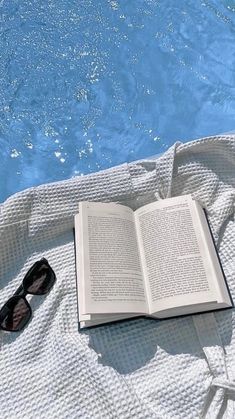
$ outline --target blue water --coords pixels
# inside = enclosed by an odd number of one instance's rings
[[[228,131],[235,129],[234,113],[235,105],[235,2],[231,0],[196,1],[192,0],[32,0],[0,0],[1,23],[0,28],[0,149],[1,154],[0,175],[0,201],[19,190],[46,182],[59,180],[96,171],[118,164],[162,152],[177,140],[184,141]]]

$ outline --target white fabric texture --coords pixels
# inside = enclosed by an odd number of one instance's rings
[[[111,418],[235,418],[235,318],[233,309],[218,312],[159,321],[144,318],[78,331],[73,220],[80,200],[93,200],[123,202],[134,208],[158,199],[190,193],[205,206],[233,299],[235,292],[235,232],[234,213],[235,191],[235,135],[225,135],[206,138],[185,144],[177,143],[159,158],[131,163],[91,175],[29,189],[13,196],[0,206],[0,305],[4,303],[18,287],[30,266],[41,257],[46,257],[56,273],[57,281],[50,293],[45,296],[28,297],[33,311],[32,319],[24,330],[18,333],[0,332],[1,340],[0,370],[1,374],[0,397],[0,418],[70,418]]]

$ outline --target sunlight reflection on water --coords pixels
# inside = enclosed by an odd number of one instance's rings
[[[92,172],[124,162],[134,160],[164,151],[178,139],[184,141],[202,136],[211,135],[234,129],[233,115],[234,105],[234,71],[235,49],[234,37],[235,9],[231,0],[198,1],[184,0],[180,2],[157,0],[119,1],[88,0],[74,1],[60,0],[47,2],[31,0],[23,2],[16,0],[9,2],[2,0],[0,4],[2,15],[0,44],[2,55],[0,63],[1,78],[0,141],[1,160],[0,171],[1,201],[11,194],[30,186]]]

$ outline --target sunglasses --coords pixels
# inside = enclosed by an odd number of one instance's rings
[[[3,306],[0,311],[0,329],[12,332],[16,332],[23,329],[30,319],[32,315],[32,310],[26,298],[26,294],[37,295],[42,295],[47,294],[55,283],[56,277],[54,272],[45,258],[42,258],[33,265],[26,274],[22,282],[22,283],[13,295]]]

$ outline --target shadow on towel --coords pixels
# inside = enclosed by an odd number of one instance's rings
[[[164,360],[164,352],[173,356],[179,356],[182,354],[189,354],[197,358],[205,358],[197,336],[191,316],[175,319],[158,321],[150,318],[142,318],[115,323],[84,330],[82,333],[89,337],[89,347],[98,354],[99,363],[105,366],[109,366],[115,369],[119,374],[129,374],[151,363],[154,363],[155,358],[160,357]],[[224,318],[225,324],[231,324],[232,311],[225,311],[218,313],[220,320]],[[225,335],[225,340],[222,339],[225,346],[230,343],[232,331],[232,326],[229,334],[227,329]]]

